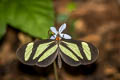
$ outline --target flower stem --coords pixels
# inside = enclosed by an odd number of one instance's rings
[[[55,80],[58,80],[58,75],[57,71],[56,62],[54,60],[54,68]]]

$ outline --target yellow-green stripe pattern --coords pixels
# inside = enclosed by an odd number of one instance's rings
[[[53,41],[51,42],[40,44],[37,48],[37,49],[33,58],[33,60],[37,58],[47,47],[48,49],[49,44],[53,43]]]
[[[34,43],[32,41],[30,44],[29,42],[25,50],[25,54],[24,57],[25,61],[28,61],[32,52],[32,50]]]
[[[79,61],[79,59],[69,50],[65,47],[61,45],[59,45],[60,48],[63,53],[71,58],[75,61]]]
[[[40,62],[47,58],[55,52],[58,47],[57,43],[56,45],[49,49],[39,58],[38,62]]]
[[[83,49],[83,51],[85,54],[88,60],[91,60],[91,52],[89,46],[86,42],[82,42],[81,44]]]
[[[64,41],[62,42],[66,43],[69,48],[78,56],[82,59],[83,59],[83,56],[81,54],[79,49],[77,45],[73,43],[69,43]]]

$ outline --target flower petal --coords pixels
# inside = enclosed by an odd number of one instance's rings
[[[66,34],[60,34],[60,38],[61,37],[65,39],[71,39],[72,37],[70,35]]]
[[[49,38],[51,39],[56,39],[56,35],[54,35]]]
[[[66,24],[65,23],[62,25],[61,26],[59,29],[59,33],[62,33],[65,28],[66,30]]]
[[[50,27],[50,30],[56,34],[56,36],[58,32],[55,27]]]

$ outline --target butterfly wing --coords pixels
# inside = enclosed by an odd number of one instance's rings
[[[57,55],[57,47],[58,49],[57,45],[54,40],[47,39],[49,40],[44,40],[33,42],[28,43],[22,46],[17,50],[16,54],[18,58],[22,63],[30,65],[37,65],[41,67],[45,67],[51,64],[52,64],[52,62],[56,59]]]
[[[89,64],[95,61],[98,55],[98,49],[90,43],[84,41],[76,40],[68,39],[64,39],[66,40],[61,40],[61,42],[59,46],[60,50],[60,54],[64,62],[72,66],[77,66],[81,64],[85,65],[88,64]]]

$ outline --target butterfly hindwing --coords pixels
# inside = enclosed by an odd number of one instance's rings
[[[19,60],[25,64],[32,65],[37,65],[41,67],[44,67],[50,65],[55,59],[57,55],[56,51],[57,53],[57,48],[56,44],[54,40],[46,39],[48,40],[44,40],[32,42],[26,44],[20,47],[17,51],[17,56]]]
[[[96,47],[95,47],[91,44],[87,42],[78,40],[66,39],[64,40],[62,40],[59,46],[60,50],[61,58],[62,56],[63,61],[72,66],[77,66],[81,64],[86,65],[84,64],[89,64],[95,61],[98,55],[98,51]]]

